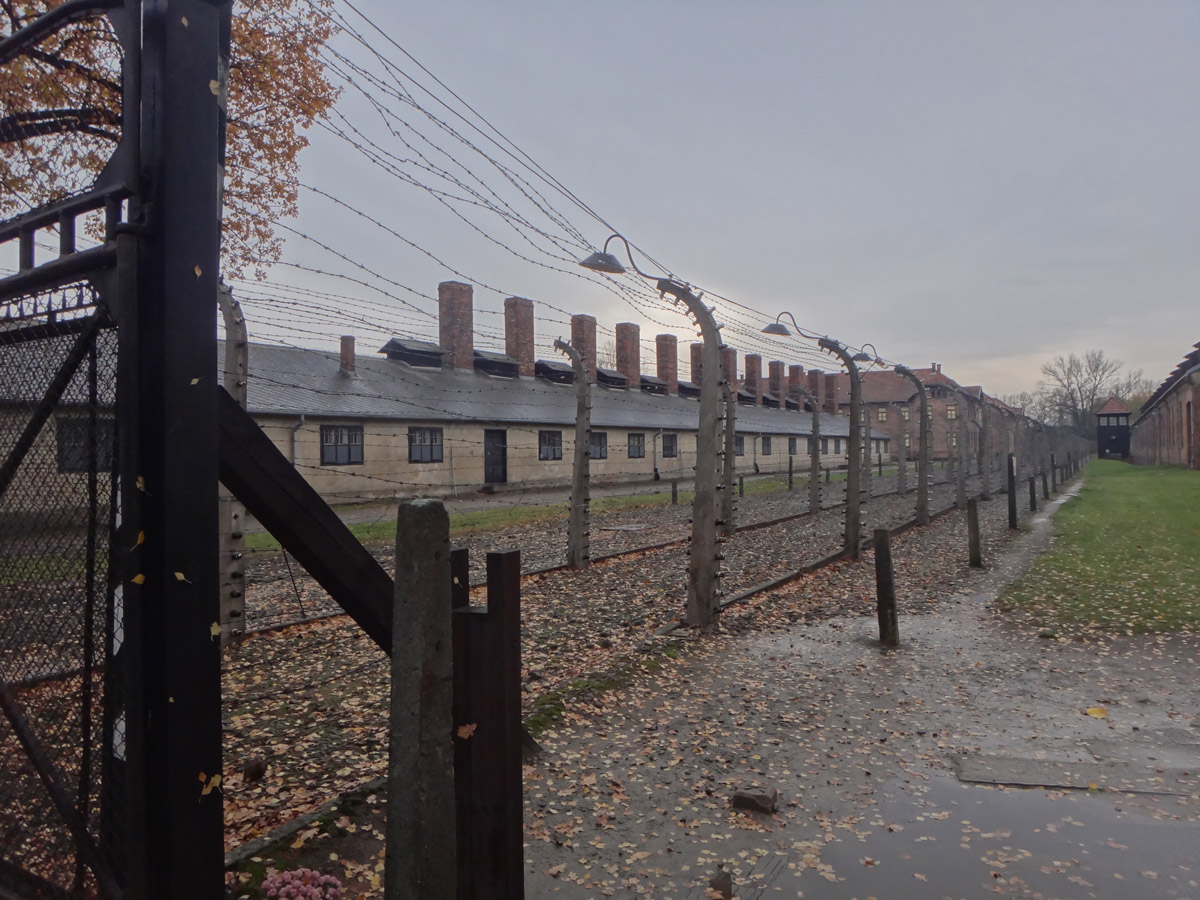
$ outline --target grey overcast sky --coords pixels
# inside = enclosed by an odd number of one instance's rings
[[[603,4],[558,0],[361,2],[363,11],[392,38],[595,211],[683,280],[762,312],[763,322],[787,309],[805,326],[918,367],[937,359],[953,378],[1001,393],[1033,388],[1042,362],[1056,354],[1098,347],[1159,382],[1200,336],[1200,2],[995,1],[991,2],[816,2],[612,0]],[[354,159],[344,142],[315,132],[300,177],[350,203],[498,290],[477,292],[477,306],[496,310],[505,292],[548,301],[567,312],[592,312],[606,329],[621,321],[641,321],[643,342],[667,326],[691,341],[685,321],[639,310],[591,284],[455,237],[456,217],[385,182]],[[378,228],[354,238],[355,253],[377,271],[431,294],[451,272],[410,257]],[[306,195],[298,228],[333,244],[356,233]],[[559,203],[589,242],[599,245],[608,234],[603,224]],[[788,350],[730,337],[743,350],[788,360]],[[288,259],[309,259],[312,250],[290,239]],[[552,342],[556,323],[539,323],[539,344]],[[376,33],[371,42],[400,58]],[[349,115],[364,104],[347,95]]]

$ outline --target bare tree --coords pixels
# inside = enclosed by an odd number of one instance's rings
[[[1058,424],[1056,412],[1049,400],[1039,392],[1021,391],[1023,392],[999,395],[998,399],[1008,406],[1018,410],[1030,417],[1046,424]]]
[[[1118,380],[1114,387],[1113,393],[1120,397],[1130,410],[1136,412],[1149,398],[1157,386],[1154,381],[1144,376],[1143,370],[1138,369],[1127,373]]]
[[[603,343],[597,350],[597,365],[602,368],[612,369],[616,369],[617,365],[617,357],[615,340],[610,338]]]
[[[1089,434],[1094,426],[1092,415],[1099,403],[1115,392],[1123,362],[1105,356],[1104,350],[1087,350],[1082,356],[1072,353],[1065,356],[1060,355],[1042,366],[1042,372],[1047,381],[1039,382],[1038,391],[1046,400],[1058,423],[1072,426],[1081,434]]]

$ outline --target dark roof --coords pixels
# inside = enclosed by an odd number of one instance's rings
[[[471,370],[414,367],[398,360],[356,357],[354,378],[341,373],[338,352],[254,344],[249,349],[248,408],[254,415],[311,416],[327,418],[366,418],[414,421],[475,421],[500,423],[574,425],[577,395],[572,385],[552,383],[541,377],[497,377]],[[635,390],[614,390],[597,385],[592,388],[593,427],[695,430],[700,405],[694,399]],[[737,421],[740,432],[809,435],[811,414],[739,404]],[[847,435],[847,418],[822,413],[822,434],[832,437]],[[536,365],[549,367],[559,365],[540,359]],[[875,432],[874,437],[887,438],[885,433]]]
[[[1166,379],[1143,405],[1140,410],[1141,415],[1145,415],[1165,396],[1173,390],[1180,380],[1200,368],[1200,342],[1198,342]]]

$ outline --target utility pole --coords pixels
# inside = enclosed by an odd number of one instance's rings
[[[591,395],[587,369],[581,353],[575,348],[560,339],[555,339],[554,348],[567,355],[572,363],[577,393],[577,410],[568,531],[567,565],[572,569],[587,569],[590,557],[590,534],[589,529],[590,507],[590,423]]]
[[[239,641],[245,634],[245,508],[222,483],[219,490],[220,530],[219,538],[220,580],[220,609],[221,643],[223,647]],[[221,283],[218,288],[218,304],[225,327],[225,345],[223,383],[225,389],[244,410],[247,406],[248,354],[248,337],[245,319],[240,306],[228,285]]]
[[[861,506],[860,483],[862,465],[861,420],[862,399],[861,394],[861,381],[856,362],[844,345],[829,338],[821,338],[818,342],[820,348],[837,356],[848,371],[850,383],[850,414],[848,427],[847,470],[844,541],[843,546],[846,556],[851,559],[859,559],[861,554]]]
[[[720,330],[709,308],[685,284],[669,279],[658,279],[657,288],[661,293],[668,294],[684,304],[700,329],[702,340],[702,361],[700,407],[699,411],[689,572],[688,597],[685,620],[690,625],[706,627],[715,609],[717,573],[716,544],[716,522],[717,450],[721,383]]]
[[[735,373],[724,371],[722,388],[725,412],[724,421],[724,434],[722,460],[722,482],[719,486],[722,490],[722,534],[727,538],[733,536],[736,530],[736,502],[733,488],[736,462],[735,446],[736,432],[736,413],[737,393],[735,385]]]
[[[926,525],[930,522],[929,503],[930,452],[929,432],[930,428],[928,394],[923,381],[913,372],[905,366],[896,366],[894,371],[912,382],[916,388],[919,402],[918,411],[918,455],[917,459],[918,487],[916,509],[916,520],[918,525]]]
[[[820,453],[821,428],[820,421],[820,406],[815,396],[802,386],[796,386],[796,391],[809,403],[812,415],[809,480],[809,514],[817,514],[822,508],[820,480],[821,476]]]

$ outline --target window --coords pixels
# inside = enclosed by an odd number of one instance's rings
[[[816,439],[812,437],[808,437],[806,440],[806,448],[808,455],[812,455],[814,451],[814,447],[816,442]]]
[[[605,459],[608,457],[607,436],[607,432],[591,432],[589,439],[589,459]]]
[[[821,438],[821,454],[829,454],[829,438]]]
[[[948,419],[953,420],[957,418],[957,409],[955,404],[947,404],[946,413]]]
[[[664,434],[662,438],[662,454],[664,458],[674,458],[678,456],[678,435],[673,433],[671,434]]]
[[[957,434],[952,432],[949,435],[949,446],[952,448],[956,448],[958,445]]]
[[[762,436],[761,443],[762,441],[762,453],[764,456],[768,456],[772,454],[772,438],[769,436]]]
[[[423,427],[410,427],[408,432],[409,448],[409,462],[414,463],[443,462],[443,433],[441,428]]]
[[[841,438],[834,438],[834,454],[836,455],[841,453]]]
[[[628,433],[627,445],[628,458],[645,458],[645,437],[644,433]]]
[[[321,465],[346,465],[363,463],[363,427],[350,425],[321,425]]]
[[[887,420],[887,408],[882,406],[877,409],[877,420],[882,422]]]
[[[735,435],[734,440],[734,448],[735,456],[739,457],[744,456],[745,451],[744,436],[742,435]]]
[[[539,446],[539,460],[562,460],[562,432],[541,430],[538,434]]]
[[[907,407],[901,407],[900,411],[901,419],[906,422],[910,421],[911,415],[911,410]]]
[[[97,473],[111,470],[113,463],[113,451],[115,428],[115,418],[101,416],[96,418],[94,437],[91,431],[92,421],[88,415],[60,418],[56,420],[57,454],[58,472],[63,473],[82,473],[91,471],[91,455],[94,446]]]
[[[797,451],[797,437],[788,437],[788,454],[792,456],[796,455]]]
[[[907,432],[904,436],[904,448],[911,448],[911,436]]]

